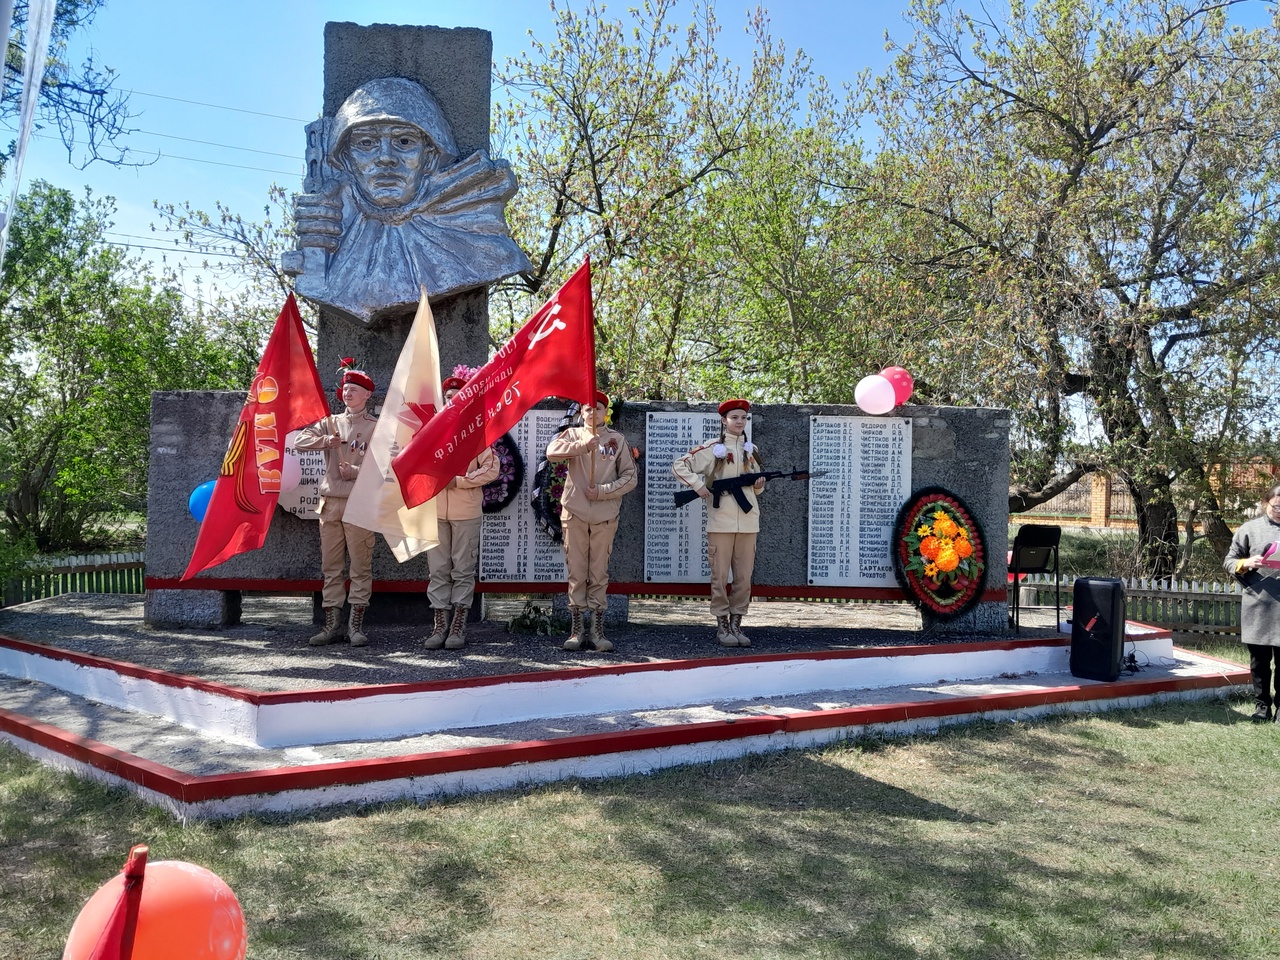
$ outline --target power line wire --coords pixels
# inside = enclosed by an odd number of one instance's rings
[[[137,90],[124,91],[134,96],[136,95],[153,98],[229,111],[306,124],[311,121],[297,118],[203,102],[150,93]]]
[[[239,257],[243,255],[232,252],[202,251],[191,248],[170,247],[127,242],[114,245],[129,249],[144,249],[170,253],[176,256],[196,256]]]
[[[237,146],[161,133],[153,131],[138,129],[135,133],[164,138],[234,150],[290,159],[297,159],[296,154],[286,154]]]
[[[284,176],[301,177],[302,173],[298,170],[290,171],[282,171],[225,162],[209,160],[198,158],[186,157],[174,154],[166,154],[156,151],[156,159],[169,159],[180,160],[259,172],[264,172]]]
[[[274,174],[282,176],[301,177],[302,173],[298,170],[288,171],[283,171],[199,158],[187,157],[175,154],[164,154],[157,150],[154,155],[156,160],[165,159],[180,160],[199,163]],[[60,138],[52,135],[32,132],[31,136],[36,139],[60,141]],[[138,151],[137,156],[149,158],[150,154],[144,151]],[[248,148],[229,148],[233,149],[250,149]]]

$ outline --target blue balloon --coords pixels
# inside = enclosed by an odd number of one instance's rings
[[[198,522],[202,522],[204,518],[214,489],[216,484],[216,480],[210,480],[196,487],[189,496],[188,507],[191,514]]]

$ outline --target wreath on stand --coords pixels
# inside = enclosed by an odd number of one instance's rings
[[[482,512],[487,513],[497,513],[513,501],[521,488],[525,473],[524,461],[514,440],[508,432],[493,443],[492,448],[499,463],[499,473],[496,478],[483,486]]]
[[[972,512],[960,498],[940,487],[929,487],[916,492],[899,511],[895,523],[894,571],[900,585],[917,606],[938,618],[951,619],[971,609],[981,598],[986,582],[985,537]]]
[[[534,474],[531,500],[535,521],[554,543],[563,543],[563,532],[561,514],[561,502],[568,471],[567,462],[553,463],[545,459],[545,450]],[[554,436],[558,436],[568,428],[579,424],[578,415],[581,406],[577,402],[571,403],[558,425]]]

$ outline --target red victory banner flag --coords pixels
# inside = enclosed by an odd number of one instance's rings
[[[273,328],[224,459],[198,535],[191,560],[182,579],[188,579],[238,554],[262,547],[279,496],[285,440],[289,432],[319,420],[331,413],[293,295],[289,294]]]
[[[550,395],[589,404],[595,396],[594,324],[589,259],[526,323],[409,442],[391,462],[407,505],[412,508],[433,498],[456,476],[463,475],[472,459],[504,435],[535,404]]]

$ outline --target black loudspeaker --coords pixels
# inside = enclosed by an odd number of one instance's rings
[[[1103,681],[1116,681],[1121,671],[1125,630],[1125,598],[1123,581],[1111,578],[1079,578],[1074,582],[1070,671],[1074,677]]]

